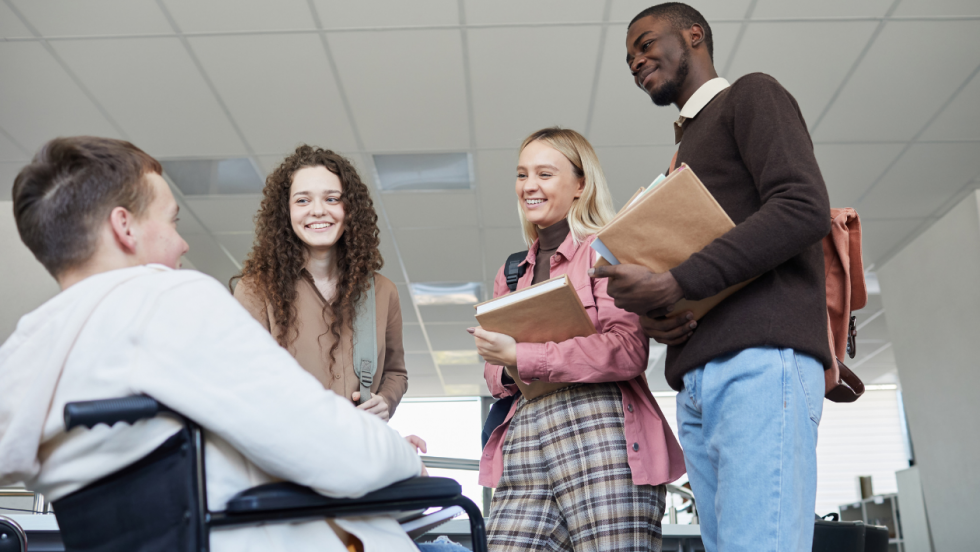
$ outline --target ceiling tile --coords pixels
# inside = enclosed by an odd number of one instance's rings
[[[475,310],[473,305],[428,305],[419,307],[423,319],[426,324],[434,323],[453,322],[467,323],[471,325],[475,323]]]
[[[480,364],[476,365],[448,365],[440,367],[447,386],[450,385],[478,385],[483,381],[485,384],[484,371],[484,365]]]
[[[858,199],[896,158],[903,148],[903,144],[815,144],[814,151],[830,196],[831,205],[835,207],[854,207]]]
[[[415,352],[419,352],[428,354],[428,348],[423,334],[418,324],[403,324],[403,346],[405,351]]]
[[[0,3],[0,38],[20,38],[33,36],[29,30],[5,3]]]
[[[816,2],[809,0],[758,0],[752,15],[752,19],[777,18],[845,17],[859,17],[863,16],[878,17],[884,16],[895,0],[865,0],[857,3],[852,0],[823,0]],[[782,42],[780,48],[791,43]],[[842,35],[834,34],[835,39],[839,39]],[[826,46],[827,42],[822,43]]]
[[[645,187],[651,184],[658,175],[664,173],[669,167],[671,157],[676,150],[675,146],[644,146],[640,147],[597,147],[596,151],[603,169],[613,201],[614,209],[618,212],[640,187]]]
[[[470,350],[475,348],[474,341],[474,337],[467,332],[466,329],[475,325],[475,320],[463,323],[450,323],[438,324],[426,323],[426,328],[433,350],[437,351],[456,350]]]
[[[261,155],[255,156],[262,173],[262,176],[265,177],[272,173],[275,169],[279,167],[287,155],[288,154],[279,154],[275,155]]]
[[[537,0],[533,2],[522,0],[496,0],[492,2],[481,0],[465,0],[465,11],[467,25],[523,24],[542,23],[550,24],[574,22],[601,22],[603,15],[603,2],[580,2],[574,3],[563,0]]]
[[[191,37],[190,43],[254,151],[264,153],[288,152],[305,143],[335,150],[356,149],[356,142],[318,35],[290,35]]]
[[[182,235],[189,246],[186,256],[193,264],[195,269],[211,276],[218,280],[221,284],[226,286],[232,276],[238,274],[239,270],[225,253],[214,238],[206,234],[186,234]]]
[[[456,0],[414,0],[410,2],[387,2],[382,9],[376,4],[368,2],[353,2],[341,0],[313,0],[325,29],[364,28],[441,25],[459,25],[459,15]],[[405,44],[399,43],[399,48]]]
[[[475,156],[476,184],[485,227],[512,227],[520,224],[515,189],[518,145],[511,150],[478,151]]]
[[[747,73],[764,72],[776,78],[796,99],[807,123],[814,123],[827,105],[853,63],[877,26],[876,22],[863,21],[855,22],[757,23],[748,26],[727,78],[732,82]],[[834,36],[834,40],[827,41],[827,36]]]
[[[399,231],[396,239],[404,260],[411,282],[463,282],[480,280],[482,272],[482,260],[480,256],[478,233],[477,228],[459,228],[450,232],[440,229],[412,229]]]
[[[172,34],[172,29],[163,14],[153,0],[87,0],[83,2],[72,0],[13,0],[17,7],[28,21],[32,25],[44,36],[89,36],[112,35]]]
[[[524,242],[522,230],[518,227],[510,228],[484,228],[484,243],[483,252],[485,256],[485,262],[486,270],[484,278],[491,281],[490,285],[484,288],[488,298],[492,296],[493,290],[492,282],[510,254],[528,250]]]
[[[438,397],[445,396],[445,392],[439,379],[437,376],[423,376],[413,377],[409,369],[409,386],[405,396],[409,398]]]
[[[437,377],[437,375],[431,354],[426,352],[422,353],[405,353],[406,366],[409,373],[409,379],[412,380],[417,377]]]
[[[59,41],[51,44],[137,145],[152,155],[162,157],[195,156],[238,156],[246,154],[246,150],[178,39],[174,38],[145,38],[147,39]]]
[[[212,232],[232,232],[253,231],[254,227],[253,220],[259,209],[262,196],[238,196],[234,197],[215,197],[185,198],[186,203],[208,229]]]
[[[980,172],[980,143],[915,144],[889,171],[858,205],[859,212],[870,218],[916,218],[930,216],[960,190]]]
[[[0,66],[4,75],[0,80],[0,125],[31,152],[35,151],[45,142],[57,136],[92,135],[120,138],[113,128],[39,42],[0,42]]]
[[[26,164],[26,162],[0,162],[0,201],[11,201],[11,193],[15,178],[20,171]]]
[[[23,165],[30,160],[30,154],[21,149],[22,148],[10,140],[2,134],[0,134],[0,162],[17,161]]]
[[[590,132],[588,137],[594,146],[647,145],[653,144],[670,145],[674,143],[672,124],[679,116],[676,106],[659,107],[653,104],[648,94],[636,86],[626,61],[625,25],[610,26],[603,52],[603,59],[598,78],[598,83]],[[741,25],[736,23],[721,23],[712,25],[716,68],[723,68],[730,53]]]
[[[976,75],[972,80],[942,112],[939,116],[922,135],[921,140],[980,140],[980,75]]]
[[[584,132],[598,50],[599,31],[598,27],[561,27],[472,29],[468,31],[474,116],[477,144],[482,147],[518,147],[526,136],[540,128],[558,125]],[[556,44],[561,44],[561,55],[555,55]]]
[[[278,0],[274,2],[231,0],[211,0],[204,2],[193,0],[165,0],[166,5],[182,32],[261,31],[272,30],[313,30],[315,26],[307,3],[303,0]]]
[[[980,20],[966,21],[893,21],[888,23],[814,134],[817,141],[870,140],[906,140],[912,138],[930,118],[941,102],[945,101],[977,66],[976,53],[980,47]]]
[[[714,20],[720,20],[743,19],[751,0],[706,0],[697,2],[696,8],[703,16],[714,29]],[[611,20],[616,21],[628,22],[641,11],[654,4],[648,0],[613,0]]]
[[[342,33],[330,34],[329,43],[336,60],[340,77],[365,146],[370,151],[413,151],[439,149],[455,151],[469,143],[469,132],[460,32],[452,30],[426,30]]]
[[[389,193],[382,196],[390,223],[396,229],[409,227],[444,227],[477,226],[478,222],[475,192],[456,193],[414,192],[406,193]]]
[[[865,267],[874,264],[879,267],[885,256],[891,254],[896,247],[910,241],[913,235],[927,219],[896,219],[884,220],[862,219],[862,254]]]
[[[215,237],[232,255],[239,263],[243,263],[248,254],[251,252],[255,238],[254,234],[250,232],[244,233],[226,233],[216,234]]]
[[[902,0],[897,9],[894,15],[899,16],[937,16],[980,15],[980,4],[974,0]]]

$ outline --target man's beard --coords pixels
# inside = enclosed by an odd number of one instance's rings
[[[677,102],[681,87],[689,74],[689,50],[685,48],[675,75],[673,79],[665,83],[650,93],[651,98],[654,104],[658,106],[668,106]]]

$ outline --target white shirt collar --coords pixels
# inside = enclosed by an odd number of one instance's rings
[[[730,86],[729,82],[725,78],[717,77],[704,83],[689,99],[681,110],[678,120],[674,122],[675,143],[679,143],[683,133],[682,126],[685,120],[693,118],[719,93]]]

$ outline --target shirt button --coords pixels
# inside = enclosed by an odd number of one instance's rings
[[[633,451],[638,451],[639,449],[639,445],[638,443],[634,443],[632,446]]]
[[[627,409],[631,414],[633,412],[633,408],[632,404],[628,404]]]

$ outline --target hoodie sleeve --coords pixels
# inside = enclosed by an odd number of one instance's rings
[[[139,333],[145,355],[139,360],[133,386],[192,419],[219,436],[268,474],[311,487],[328,496],[355,497],[421,473],[421,460],[399,434],[375,416],[360,411],[325,388],[274,341],[268,332],[215,280],[201,276],[163,294],[145,318]]]

